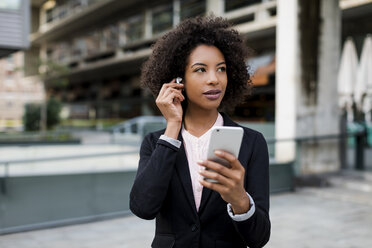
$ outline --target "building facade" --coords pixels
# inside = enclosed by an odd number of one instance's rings
[[[2,0],[0,3],[0,58],[19,50],[22,49],[28,48],[29,44],[29,37],[28,39],[29,31],[30,15],[29,0]]]
[[[22,69],[24,65],[25,53],[23,52],[17,52],[6,56],[5,59],[0,60],[0,131],[18,130],[19,131],[23,130],[23,123],[22,119],[24,114],[25,105],[29,103],[40,103],[44,98],[44,90],[43,85],[38,76],[25,77]]]
[[[151,95],[140,87],[139,82],[140,68],[151,52],[151,46],[157,38],[175,26],[182,20],[189,17],[211,13],[226,18],[235,24],[235,28],[245,36],[247,45],[252,48],[252,57],[247,63],[251,72],[255,74],[253,81],[256,87],[253,95],[235,109],[234,116],[243,120],[258,121],[275,121],[275,53],[276,49],[277,1],[273,0],[159,0],[152,1],[144,0],[137,1],[103,0],[73,0],[47,1],[37,0],[32,2],[33,31],[31,35],[32,48],[39,54],[39,58],[42,62],[41,71],[51,76],[46,82],[47,94],[56,96],[63,102],[71,118],[128,118],[140,115],[159,114]],[[342,37],[353,36],[361,38],[368,28],[371,1],[340,0],[340,5],[342,12]],[[57,75],[67,78],[64,84],[55,83]],[[361,20],[365,27],[354,28]],[[55,64],[60,64],[63,68],[56,68]],[[37,69],[33,73],[40,73]]]
[[[41,81],[37,75],[33,77],[25,77],[24,71],[26,58],[31,53],[19,51],[29,48],[30,18],[30,2],[27,0],[4,0],[0,2],[0,59],[0,87],[0,131],[17,130],[23,130],[23,124],[22,119],[24,112],[24,105],[31,102],[38,102],[42,101],[44,92]]]
[[[197,0],[149,1],[73,0],[75,1],[35,1],[32,10],[33,16],[39,15],[39,24],[37,30],[31,34],[31,43],[35,49],[39,49],[39,55],[44,64],[40,70],[53,75],[46,82],[47,94],[56,96],[64,102],[71,118],[128,118],[140,115],[148,115],[159,114],[151,94],[139,86],[140,66],[146,60],[151,52],[150,46],[163,34],[175,26],[181,21],[189,17],[211,13],[225,17],[236,24],[236,28],[247,38],[247,43],[253,48],[256,55],[264,53],[266,59],[256,60],[265,66],[271,63],[271,67],[260,70],[262,75],[257,76],[257,84],[267,87],[260,87],[252,97],[248,106],[245,102],[235,110],[235,116],[247,119],[273,121],[275,104],[274,83],[275,62],[274,58],[275,40],[276,1],[235,1]],[[62,74],[68,81],[67,85],[55,85],[52,78],[59,73],[55,70],[54,63],[63,65]]]

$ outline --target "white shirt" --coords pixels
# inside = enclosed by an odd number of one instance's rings
[[[203,186],[201,185],[199,181],[203,177],[199,173],[200,169],[201,170],[205,168],[196,163],[199,160],[207,160],[207,150],[209,145],[209,141],[211,133],[211,128],[200,137],[196,137],[191,134],[182,126],[181,134],[182,134],[185,150],[188,161],[189,168],[194,196],[195,204],[198,212],[200,204],[201,199]],[[223,126],[223,118],[219,113],[216,121],[212,126]]]

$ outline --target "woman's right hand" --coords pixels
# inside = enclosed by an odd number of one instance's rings
[[[156,104],[167,122],[167,129],[165,135],[176,139],[182,123],[182,118],[183,112],[181,102],[185,100],[185,98],[182,93],[182,89],[184,88],[184,85],[175,83],[175,78],[169,83],[163,84],[163,85],[156,100]],[[166,134],[168,130],[168,135]]]

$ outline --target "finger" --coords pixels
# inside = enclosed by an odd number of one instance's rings
[[[169,84],[168,83],[164,83],[161,88],[159,92],[158,97],[162,97],[164,94],[164,93],[167,89]],[[170,82],[174,81],[176,80],[173,80]]]
[[[184,84],[179,84],[175,83],[171,82],[173,83],[168,83],[167,86],[170,87],[174,88],[179,89],[179,90],[184,88]]]
[[[227,187],[233,187],[234,185],[234,183],[230,180],[232,179],[227,178],[224,176],[214,171],[208,170],[201,170],[199,173],[202,177],[216,180],[219,183]]]
[[[185,100],[185,98],[183,94],[179,91],[178,91],[174,93],[176,98],[178,98],[181,102]]]
[[[183,100],[181,96],[175,96],[173,99],[173,103],[177,104],[181,104],[181,103]]]
[[[163,95],[164,96],[165,96],[171,93],[172,92],[177,92],[182,95],[182,91],[179,89],[178,89],[171,87],[167,87],[164,92]]]
[[[158,96],[162,96],[166,90],[166,89],[170,87],[172,88],[183,89],[184,85],[183,84],[179,84],[175,83],[176,81],[176,79],[171,80],[169,83],[164,83],[161,88],[159,92]]]
[[[173,100],[173,98],[168,98],[171,97],[169,96],[174,97],[174,93],[175,94],[181,99],[185,99],[180,91],[173,88],[167,88],[163,91],[162,95],[159,95],[156,100],[159,102],[165,102],[169,103],[171,102],[170,100],[174,101]]]
[[[180,91],[183,91],[181,90],[185,87],[184,86],[183,84],[179,84],[172,82],[170,83],[164,84],[164,88],[166,89],[171,88],[176,89]]]
[[[232,168],[236,168],[240,169],[243,168],[243,167],[238,159],[232,154],[228,152],[221,150],[215,150],[215,154],[219,157],[220,157],[228,161],[230,164]]]
[[[199,181],[201,185],[212,190],[216,191],[221,194],[225,194],[228,190],[224,185],[211,182],[201,179]]]
[[[211,169],[224,176],[228,178],[234,178],[233,171],[225,166],[213,161],[209,160],[203,160],[205,161],[200,160],[196,162],[198,163],[198,164],[205,167],[206,168]]]
[[[171,88],[164,94],[164,96],[165,94],[164,99],[167,103],[172,103],[174,99],[178,98],[181,102],[182,101],[185,99],[181,92],[172,88]]]

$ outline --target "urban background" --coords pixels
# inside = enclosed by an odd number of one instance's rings
[[[372,94],[372,0],[60,0],[0,0],[0,247],[150,247],[154,231],[154,222],[140,220],[129,212],[129,193],[137,168],[139,146],[143,137],[148,133],[165,127],[165,119],[161,115],[150,92],[142,88],[139,83],[141,66],[151,53],[151,44],[185,18],[211,14],[227,18],[242,35],[252,54],[246,62],[254,87],[253,93],[229,114],[240,124],[261,131],[267,140],[270,154],[270,177],[272,236],[266,247],[372,247]]]

